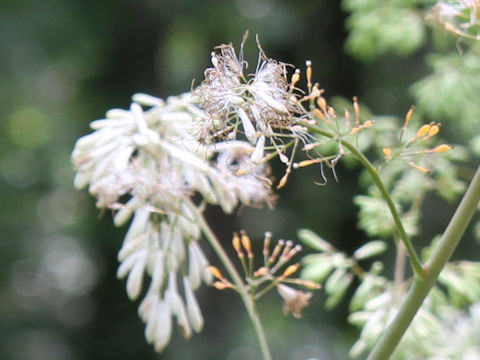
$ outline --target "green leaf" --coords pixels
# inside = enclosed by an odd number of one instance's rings
[[[330,286],[329,296],[326,302],[325,306],[327,309],[331,309],[335,307],[343,298],[348,288],[352,282],[354,277],[351,273],[345,272]],[[333,277],[334,277],[335,273],[327,280],[327,282]],[[341,270],[341,268],[336,271]],[[327,289],[327,284],[326,287]]]
[[[331,260],[328,256],[324,256],[324,257],[320,259],[317,254],[318,260],[312,261],[308,261],[307,264],[303,266],[300,278],[313,281],[320,283],[324,281],[334,268]]]
[[[301,242],[307,246],[315,250],[326,252],[330,252],[334,249],[333,246],[312,231],[307,229],[300,229],[297,234]]]
[[[387,248],[387,244],[383,241],[379,240],[375,240],[367,243],[362,246],[355,251],[353,255],[357,260],[360,260],[376,256],[384,252]]]

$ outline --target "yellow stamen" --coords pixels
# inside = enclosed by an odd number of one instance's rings
[[[316,83],[313,87],[312,91],[308,97],[310,99],[314,99],[320,97],[323,92],[323,90],[321,90],[320,91],[318,83],[317,85]]]
[[[243,256],[242,248],[241,247],[241,242],[240,238],[236,232],[235,232],[232,239],[232,244],[237,253],[238,256],[241,257]]]
[[[346,109],[344,110],[346,125],[349,126],[350,126],[350,114],[348,110]]]
[[[323,286],[322,285],[310,280],[301,280],[300,284],[310,289],[319,289]]]
[[[284,277],[288,277],[293,274],[299,269],[300,265],[301,264],[297,264],[299,263],[292,265],[288,266],[284,272],[283,272],[282,276]]]
[[[443,144],[431,149],[430,149],[425,152],[430,153],[442,153],[451,150],[455,146],[447,144]]]
[[[357,127],[359,126],[355,127],[351,130],[349,134],[351,135],[355,135],[361,128],[362,127]]]
[[[355,115],[355,121],[356,125],[358,125],[360,121],[360,111],[358,101],[358,99],[355,95],[353,98],[353,103]]]
[[[392,150],[388,147],[386,147],[382,149],[383,153],[384,153],[385,157],[386,160],[390,160],[391,158]]]
[[[318,108],[314,108],[316,109],[313,109],[313,113],[315,117],[321,120],[325,120],[325,117],[323,113]]]
[[[263,254],[265,258],[265,262],[268,256],[269,256],[270,246],[272,236],[271,232],[268,232],[268,230],[265,234],[263,252]]]
[[[402,130],[405,131],[407,127],[413,113],[415,109],[415,106],[412,105],[407,113],[405,117],[405,121]]]
[[[260,268],[254,272],[254,276],[259,277],[266,275],[268,272],[268,268],[266,267],[262,267]]]
[[[320,143],[318,142],[314,143],[311,143],[304,146],[302,150],[305,151],[309,151],[320,145]]]
[[[308,88],[312,86],[312,64],[310,60],[307,60],[306,63],[307,68],[306,70],[306,74]]]
[[[222,290],[233,287],[232,286],[232,284],[228,282],[217,281],[212,284],[216,289],[221,290]]]
[[[247,252],[249,257],[252,257],[253,255],[251,243],[251,241],[249,237],[244,230],[241,230],[241,242],[243,246]]]
[[[440,131],[440,127],[439,124],[436,124],[431,126],[425,139],[427,139],[434,136]]]
[[[236,176],[242,176],[248,173],[247,172],[245,169],[240,169],[238,170],[233,174]]]
[[[409,165],[414,168],[423,173],[423,174],[427,174],[431,172],[431,171],[416,164],[412,162],[410,162]]]
[[[318,97],[317,100],[317,104],[322,111],[326,113],[328,105],[326,99],[322,97]]]
[[[374,125],[375,121],[373,120],[369,120],[365,121],[362,125],[362,128],[368,128]]]
[[[279,182],[279,183],[276,188],[279,189],[283,188],[286,184],[289,176],[290,171],[288,171],[288,168],[286,172],[284,175]]]
[[[421,137],[422,137],[428,134],[433,124],[434,123],[429,123],[431,124],[426,124],[420,127],[416,134],[416,138]]]
[[[305,160],[295,164],[294,167],[297,168],[306,167],[315,164],[320,163],[324,160],[320,158],[316,158],[318,159]]]
[[[284,241],[283,240],[279,240],[273,251],[273,252],[268,261],[270,263],[274,263],[277,259],[278,256],[282,249],[284,245]]]
[[[298,69],[296,69],[294,74],[292,75],[291,82],[291,88],[293,88],[299,80],[300,78],[300,70]]]
[[[220,280],[224,280],[225,279],[223,275],[217,267],[213,266],[208,266],[208,268],[212,275],[216,278]]]

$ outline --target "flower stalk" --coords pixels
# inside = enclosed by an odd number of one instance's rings
[[[255,331],[262,355],[263,360],[272,360],[271,354],[263,327],[252,296],[248,291],[246,285],[215,235],[201,213],[197,211],[196,215],[196,219],[206,238],[225,268],[232,280],[243,302]]]
[[[464,233],[472,217],[476,210],[480,200],[480,166],[476,172],[467,191],[464,196],[446,229],[440,241],[425,266],[425,278],[416,277],[410,290],[397,315],[373,349],[367,360],[386,360],[391,356],[422,304],[428,294],[435,283],[440,273],[456,248]]]
[[[359,151],[357,150],[355,146],[346,140],[342,139],[338,139],[343,146],[351,152],[366,169],[385,200],[395,223],[399,236],[403,243],[407,251],[408,256],[409,256],[412,269],[416,277],[421,278],[425,277],[425,271],[413,246],[403,226],[402,222],[392,199],[385,187],[376,170],[369,160]],[[306,123],[301,123],[301,125],[305,127],[310,131],[332,139],[337,138],[334,134]]]

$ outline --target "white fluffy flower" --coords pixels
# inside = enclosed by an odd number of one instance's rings
[[[119,278],[127,278],[126,287],[129,298],[136,299],[142,294],[142,286],[147,278],[151,281],[139,308],[139,315],[146,324],[145,336],[149,343],[153,343],[156,350],[161,351],[169,341],[172,327],[172,318],[176,317],[178,326],[185,337],[191,337],[192,331],[201,331],[203,320],[194,292],[202,282],[211,282],[211,274],[207,271],[208,261],[198,243],[202,233],[196,218],[201,210],[191,199],[197,193],[208,203],[220,205],[224,211],[230,212],[239,204],[251,205],[272,204],[273,199],[268,178],[268,167],[253,164],[248,156],[254,152],[254,147],[247,142],[235,141],[209,146],[200,143],[194,134],[193,126],[204,114],[192,101],[190,94],[170,98],[166,101],[142,94],[134,96],[134,101],[128,110],[112,110],[107,113],[106,119],[95,121],[90,125],[94,132],[78,140],[72,155],[72,160],[76,170],[75,185],[79,189],[88,186],[89,192],[97,199],[97,207],[115,209],[114,224],[120,226],[132,219],[118,256],[120,263],[117,274]],[[183,294],[177,290],[177,272],[189,268],[183,282]],[[141,105],[150,107],[146,112]]]

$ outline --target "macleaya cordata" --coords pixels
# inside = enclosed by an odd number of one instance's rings
[[[114,222],[117,227],[131,222],[118,255],[120,264],[117,274],[119,278],[126,278],[127,295],[133,300],[143,295],[138,314],[146,324],[145,337],[160,352],[169,341],[174,320],[186,339],[203,328],[203,318],[194,292],[203,282],[210,283],[212,277],[208,267],[208,261],[198,241],[201,237],[201,231],[195,216],[203,210],[205,203],[217,204],[228,214],[239,204],[259,206],[265,204],[272,206],[274,198],[271,192],[268,167],[252,161],[250,157],[255,147],[243,140],[233,140],[211,144],[199,141],[195,128],[201,118],[208,115],[192,101],[192,95],[188,93],[177,97],[169,97],[166,101],[143,94],[136,94],[128,110],[113,109],[107,112],[106,118],[91,123],[92,133],[78,139],[71,157],[76,173],[74,184],[79,189],[86,187],[97,200],[97,207],[114,210]],[[149,278],[148,288],[142,292],[142,284]]]

